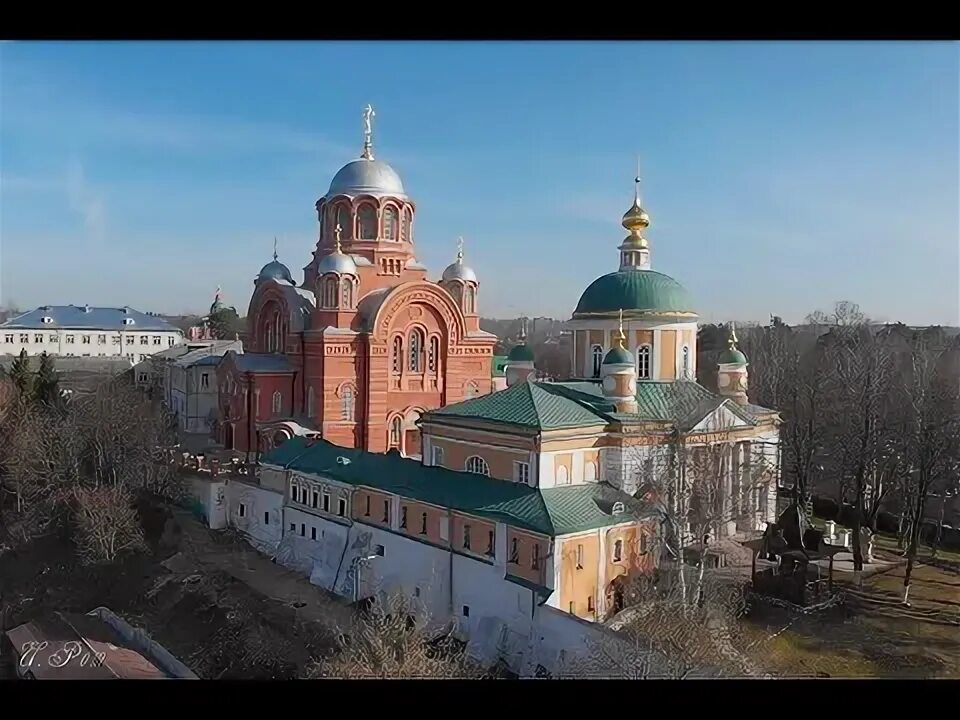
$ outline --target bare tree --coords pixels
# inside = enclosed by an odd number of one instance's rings
[[[74,488],[75,516],[78,529],[77,545],[80,556],[86,563],[113,562],[125,551],[141,550],[145,547],[143,531],[139,523],[132,493],[122,485],[89,488]]]
[[[432,626],[428,614],[399,595],[392,595],[360,614],[347,632],[341,632],[336,652],[332,656],[313,661],[305,671],[305,678],[380,679],[433,679],[478,678],[483,674],[467,657],[463,645],[446,632],[436,636],[429,632]]]

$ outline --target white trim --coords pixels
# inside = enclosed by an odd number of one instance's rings
[[[454,438],[450,438],[440,435],[430,434],[434,439],[482,448],[497,450],[503,450],[526,455],[531,452],[526,449],[501,446],[470,441]]]

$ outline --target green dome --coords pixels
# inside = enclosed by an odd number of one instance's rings
[[[742,364],[746,366],[747,362],[746,356],[739,350],[735,348],[729,348],[722,352],[718,359],[718,364]]]
[[[607,353],[602,362],[603,365],[618,364],[626,364],[633,365],[633,357],[626,349],[619,347],[615,347]]]
[[[590,284],[581,297],[574,314],[592,314],[615,313],[622,309],[625,313],[636,312],[644,312],[668,314],[694,313],[693,304],[686,289],[671,277],[651,270],[632,270],[615,272],[600,277]]]
[[[508,354],[508,361],[519,362],[534,362],[534,356],[532,350],[525,344],[521,343],[513,347]]]

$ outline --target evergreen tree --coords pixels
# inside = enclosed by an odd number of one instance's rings
[[[30,363],[25,349],[22,349],[20,355],[15,359],[10,368],[9,375],[15,386],[21,399],[28,401],[33,399],[34,395],[34,384],[33,373],[30,368]]]
[[[61,397],[59,385],[59,377],[54,367],[53,358],[45,352],[40,357],[40,364],[34,384],[34,396],[37,401],[51,407],[55,407],[60,403]]]
[[[232,340],[243,328],[243,324],[235,308],[225,306],[221,306],[213,310],[206,320],[215,339],[222,340]]]

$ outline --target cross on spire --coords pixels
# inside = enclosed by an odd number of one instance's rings
[[[361,157],[365,159],[374,160],[372,149],[372,120],[376,114],[372,107],[369,103],[364,110],[363,115],[364,139],[364,147]]]
[[[462,236],[458,238],[458,245],[457,262],[462,264],[464,253],[463,254],[464,242]]]
[[[274,239],[273,260],[277,261],[278,257],[277,248],[277,239],[275,235]]]
[[[637,206],[640,206],[640,184],[641,180],[640,169],[640,158],[638,154],[637,161],[637,170],[635,178],[635,201]]]
[[[624,347],[624,342],[626,339],[623,329],[623,312],[622,307],[619,311],[618,343],[620,348],[623,349]]]

